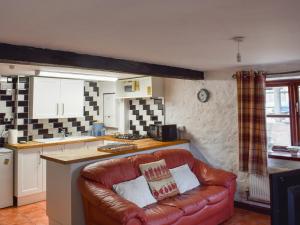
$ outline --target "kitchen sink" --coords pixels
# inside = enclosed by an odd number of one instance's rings
[[[60,142],[70,141],[83,140],[87,139],[96,138],[93,136],[72,136],[68,137],[57,137],[53,138],[39,139],[34,139],[33,141],[41,143],[45,143]]]

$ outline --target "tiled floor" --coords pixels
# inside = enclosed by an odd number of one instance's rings
[[[33,204],[24,206],[16,208],[12,208],[0,209],[0,225],[48,225],[48,218],[46,214],[46,202],[41,202]]]
[[[46,215],[46,211],[45,209],[46,205],[45,202],[41,202],[29,205],[16,208],[0,209],[0,225],[48,225],[48,219]],[[270,217],[265,215],[256,213],[241,209],[235,209],[235,214],[233,218],[222,225],[270,225]]]

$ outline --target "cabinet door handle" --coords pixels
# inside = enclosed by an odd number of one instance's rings
[[[59,104],[57,102],[56,107],[57,115],[59,115]]]
[[[62,115],[64,115],[64,103],[62,103]]]

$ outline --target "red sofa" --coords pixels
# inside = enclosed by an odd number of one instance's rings
[[[99,162],[86,166],[81,172],[78,182],[83,201],[86,225],[139,225],[143,224],[150,225],[166,225],[170,224],[179,225],[217,225],[228,219],[233,215],[234,207],[234,195],[236,188],[236,176],[232,173],[213,168],[202,162],[194,158],[191,153],[185,150],[177,149],[172,150],[163,150],[148,154],[135,155],[127,158],[113,159]],[[168,168],[173,168],[187,163],[199,180],[202,186],[177,196],[160,201],[157,203],[141,208],[117,195],[112,189],[112,185],[122,182],[134,179],[141,175],[138,165],[144,163],[165,159]]]

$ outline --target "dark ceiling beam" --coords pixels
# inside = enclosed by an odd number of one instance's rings
[[[84,54],[80,54],[72,52],[31,47],[26,46],[14,45],[4,43],[0,43],[0,62],[11,62],[41,65],[46,65],[68,67],[78,68],[119,72],[163,77],[170,78],[188,79],[197,80],[204,80],[204,72],[200,71],[176,67],[154,64],[133,61],[92,55]]]

